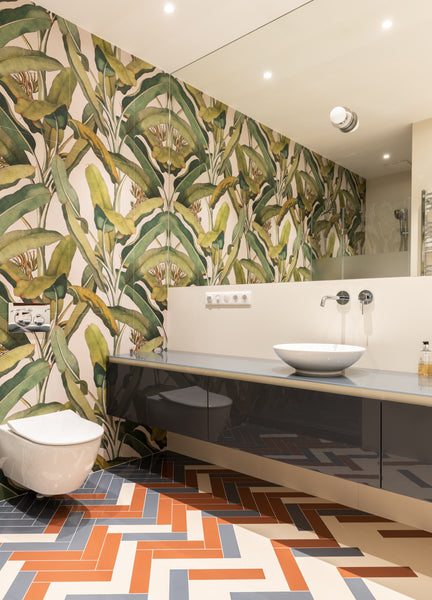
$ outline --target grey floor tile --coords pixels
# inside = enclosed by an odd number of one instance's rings
[[[219,524],[219,531],[223,553],[224,558],[241,558],[241,556],[237,542],[235,531],[233,525],[229,524]]]
[[[62,542],[71,542],[82,519],[82,512],[71,512],[68,516],[64,524],[57,537],[57,541]]]
[[[144,507],[143,512],[143,517],[151,517],[156,518],[158,513],[159,495],[158,493],[154,492],[154,490],[149,490],[146,494]]]
[[[169,600],[189,600],[188,572],[187,570],[170,570],[170,577]]]
[[[112,479],[106,494],[106,499],[110,499],[115,500],[118,498],[121,488],[124,482],[123,478],[116,475],[113,475]]]
[[[16,551],[53,551],[51,550],[59,551],[63,551],[68,550],[69,546],[68,542],[30,542],[25,540],[22,542],[6,542],[1,545],[0,550],[0,557],[2,552],[9,553]]]
[[[23,526],[19,527],[15,526],[9,527],[5,527],[0,529],[0,533],[7,534],[33,534],[44,533],[46,527],[44,526]]]
[[[318,557],[328,557],[332,556],[337,557],[346,557],[363,556],[363,554],[359,548],[337,548],[333,547],[325,548],[314,548],[293,548],[292,552],[294,556],[298,556],[305,557],[303,556]]]
[[[110,485],[111,481],[113,477],[113,474],[106,472],[108,471],[103,471],[101,476],[96,487],[94,489],[94,493],[106,493]]]
[[[22,512],[26,512],[31,505],[32,505],[35,500],[35,496],[33,493],[29,492],[19,496],[19,501],[15,504],[16,509]]]
[[[12,553],[12,551],[7,551],[4,547],[5,543],[0,546],[0,569],[5,565]]]
[[[82,519],[75,531],[75,533],[72,538],[69,545],[69,550],[84,550],[86,546],[95,524],[95,519]]]
[[[284,505],[289,514],[292,519],[294,524],[299,531],[313,531],[313,528],[305,516],[300,507],[297,504],[289,503],[284,504]]]
[[[250,510],[213,510],[207,511],[202,513],[202,516],[217,517],[223,518],[236,517],[260,517],[260,513],[256,511]]]
[[[34,572],[27,571],[18,573],[10,587],[3,597],[3,600],[22,600],[26,594],[35,576]]]
[[[375,600],[375,597],[366,585],[364,581],[360,578],[349,578],[344,580],[356,600]]]
[[[19,518],[15,518],[15,511],[7,516],[3,516],[0,519],[0,532],[6,533],[10,527],[18,527],[20,526],[25,527],[29,527],[33,524],[37,525],[37,521],[32,517],[26,518],[28,517],[23,516]]]

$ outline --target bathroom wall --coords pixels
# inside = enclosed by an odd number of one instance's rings
[[[366,352],[353,368],[358,367],[412,372],[416,373],[422,339],[432,339],[432,322],[430,318],[432,291],[432,278],[428,277],[381,278],[335,281],[291,282],[268,285],[238,286],[229,290],[252,290],[252,304],[250,308],[204,308],[205,288],[170,289],[168,296],[169,308],[167,328],[170,349],[254,357],[279,360],[271,348],[275,343],[302,342],[341,342],[366,346]],[[430,503],[355,482],[340,479],[231,448],[205,442],[170,432],[168,436],[168,448],[174,451],[292,488],[430,531],[431,517]],[[323,295],[335,294],[342,289],[347,290],[351,297],[350,303],[342,307],[330,299],[322,309],[319,304]],[[357,297],[362,288],[374,293],[374,302],[365,308],[363,316]],[[415,424],[405,432],[405,445],[418,449]],[[211,288],[222,292],[225,287]],[[368,419],[366,411],[363,418]]]
[[[399,222],[394,216],[394,210],[399,209],[410,209],[411,203],[411,170],[400,173],[395,173],[372,179],[367,179],[367,205],[365,225],[365,254],[373,254],[399,251],[401,238]]]
[[[87,418],[104,423],[106,433],[98,466],[163,447],[164,432],[111,419],[106,412],[104,395],[106,354],[151,349],[166,345],[167,285],[181,288],[214,284],[308,280],[312,256],[334,256],[341,245],[353,253],[362,253],[364,238],[361,216],[365,187],[365,180],[141,60],[30,3],[13,0],[2,6],[0,41],[0,185],[2,192],[0,211],[0,420],[58,410],[66,405]],[[9,302],[50,303],[53,329],[47,334],[9,333],[7,323]],[[349,215],[350,228],[344,232],[341,226],[341,208]]]
[[[250,308],[237,307],[205,308],[205,288],[170,289],[168,294],[169,312],[167,329],[170,349],[231,355],[278,359],[272,349],[273,344],[293,342],[325,342],[361,345],[367,348],[357,367],[415,372],[422,339],[432,339],[432,323],[430,319],[430,310],[432,294],[432,277],[399,277],[395,278],[360,279],[331,281],[294,282],[265,285],[242,286],[238,288],[252,290],[252,304]],[[320,302],[322,295],[334,295],[341,289],[348,291],[351,297],[350,303],[342,307],[330,299],[322,309]],[[369,289],[374,295],[373,303],[365,307],[363,316],[357,297],[362,289]]]
[[[151,349],[164,343],[163,313],[166,309],[166,296],[156,274],[150,285],[142,276],[142,257],[165,264],[167,255],[167,201],[165,193],[168,170],[166,158],[154,159],[152,143],[133,130],[136,116],[144,107],[151,115],[158,111],[161,123],[169,108],[169,77],[149,64],[126,53],[31,4],[9,1],[1,12],[0,53],[2,62],[0,97],[0,237],[0,420],[44,413],[68,407],[85,417],[104,424],[105,434],[97,466],[103,467],[131,456],[157,451],[165,445],[165,433],[149,427],[115,420],[107,414],[104,400],[106,354],[134,349],[137,345]],[[10,333],[7,326],[9,302],[50,303],[52,324],[50,333]],[[10,483],[0,478],[0,498],[13,492]]]

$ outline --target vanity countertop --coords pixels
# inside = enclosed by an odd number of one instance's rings
[[[417,374],[402,372],[366,369],[352,367],[346,370],[344,376],[332,377],[309,377],[296,375],[293,369],[280,360],[230,356],[168,350],[160,354],[154,353],[143,353],[136,355],[121,354],[108,356],[111,363],[119,363],[200,374],[209,376],[231,378],[296,388],[315,390],[338,394],[423,405],[432,407],[432,377],[421,382]]]

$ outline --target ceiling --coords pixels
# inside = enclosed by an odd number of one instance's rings
[[[167,15],[163,10],[164,0],[125,0],[121,3],[107,0],[38,0],[39,4],[141,58],[163,69],[306,146],[368,178],[409,170],[411,157],[411,123],[432,117],[432,5],[430,0],[345,0],[223,0],[172,0],[176,11]],[[336,105],[348,106],[358,114],[361,126],[354,132],[344,135],[330,124],[329,112]],[[386,19],[391,19],[394,25],[385,31],[380,25]],[[272,79],[262,79],[265,70],[272,70]],[[390,153],[388,161],[382,158],[384,153]]]

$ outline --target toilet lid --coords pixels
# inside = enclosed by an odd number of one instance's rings
[[[9,429],[18,435],[36,443],[47,445],[72,445],[92,441],[103,435],[103,428],[97,424],[81,417],[71,410],[65,410],[52,413],[8,421],[7,425]]]
[[[198,407],[207,408],[207,394],[205,390],[199,386],[191,386],[189,387],[175,390],[159,392],[160,396],[168,400],[192,407]],[[212,408],[228,406],[232,405],[232,400],[226,396],[212,392],[209,392],[209,407]]]

